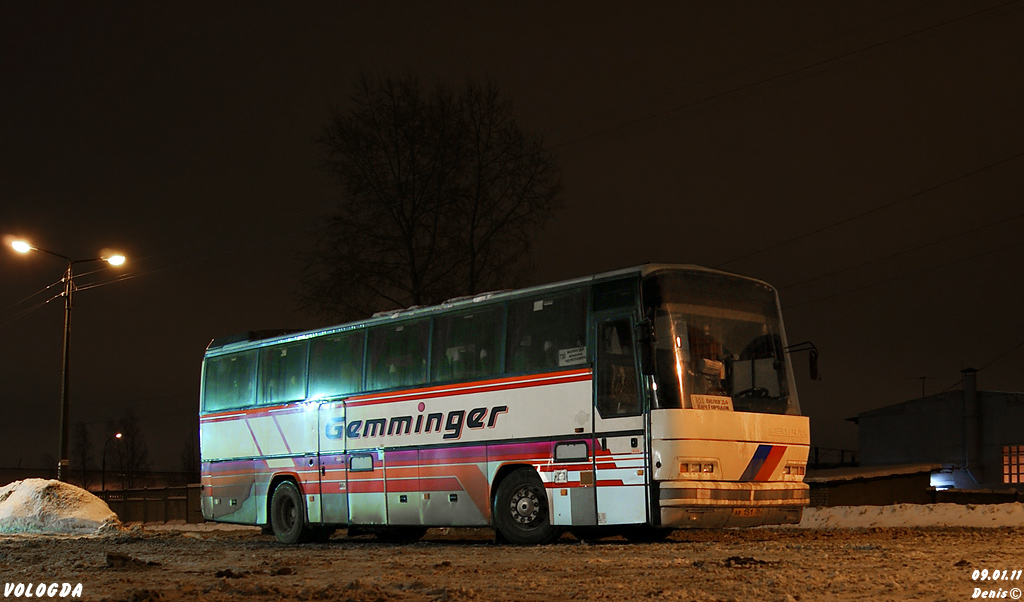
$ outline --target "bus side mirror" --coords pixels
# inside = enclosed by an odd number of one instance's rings
[[[653,351],[654,342],[653,327],[653,322],[649,319],[645,319],[636,325],[637,329],[637,343],[639,347],[641,373],[646,376],[655,375],[656,373],[655,357]]]
[[[807,351],[809,356],[809,369],[811,380],[820,380],[820,376],[818,364],[818,351],[813,343],[808,341],[786,347],[785,352],[790,354]]]

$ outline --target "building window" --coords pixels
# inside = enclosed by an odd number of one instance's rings
[[[1024,483],[1024,445],[1015,445],[1011,446],[1003,446],[1003,483]]]

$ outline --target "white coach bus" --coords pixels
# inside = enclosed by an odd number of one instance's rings
[[[450,301],[435,307],[415,308],[321,330],[264,337],[256,333],[212,341],[203,363],[201,410],[202,510],[208,520],[268,526],[283,543],[326,539],[338,526],[392,541],[415,540],[431,526],[491,526],[505,542],[534,545],[554,540],[561,532],[623,534],[633,540],[656,540],[679,528],[749,526],[798,522],[810,496],[803,481],[809,448],[809,419],[801,416],[776,291],[764,282],[694,266],[648,265],[558,283]]]

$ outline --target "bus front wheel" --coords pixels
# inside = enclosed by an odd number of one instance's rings
[[[271,526],[276,537],[281,543],[288,544],[300,543],[306,540],[309,532],[305,522],[305,510],[302,496],[295,484],[290,481],[283,481],[275,488],[271,502]]]
[[[550,523],[546,492],[540,479],[532,469],[522,468],[512,472],[499,484],[494,501],[494,519],[497,530],[509,543],[520,545],[534,545],[550,543],[558,537],[560,531]]]

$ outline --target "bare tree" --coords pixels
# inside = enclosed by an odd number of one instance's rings
[[[142,474],[150,469],[149,462],[148,449],[143,436],[139,422],[133,410],[129,409],[116,421],[111,430],[121,433],[120,443],[112,447],[117,458],[117,462],[123,488],[130,489],[140,486]]]
[[[72,465],[76,469],[80,476],[80,484],[83,489],[88,489],[90,484],[90,477],[89,472],[93,464],[93,447],[88,429],[84,423],[79,421],[75,424],[72,435],[72,445],[71,449],[72,459]]]
[[[458,90],[439,83],[427,89],[416,77],[362,77],[347,112],[337,111],[318,139],[323,155],[323,166],[343,187],[341,204],[310,256],[303,278],[302,299],[307,307],[326,317],[346,319],[365,317],[374,311],[435,303],[449,298],[518,284],[529,266],[530,238],[556,208],[559,184],[555,158],[544,147],[542,137],[525,132],[516,119],[512,101],[489,82],[471,80]]]

